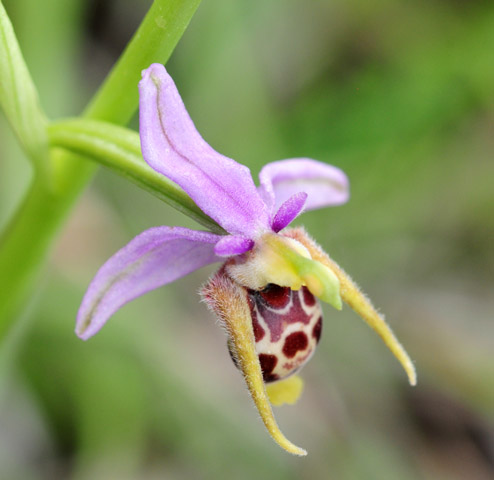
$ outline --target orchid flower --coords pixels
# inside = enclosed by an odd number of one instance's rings
[[[286,228],[302,211],[343,204],[349,198],[347,176],[338,168],[307,158],[288,159],[267,164],[260,172],[260,186],[256,187],[248,168],[216,152],[201,138],[189,116],[173,81],[162,65],[154,64],[144,71],[140,85],[140,132],[142,153],[145,161],[155,170],[180,186],[205,213],[224,229],[225,235],[179,227],[160,226],[144,231],[107,261],[98,272],[87,290],[77,317],[76,334],[85,341],[99,331],[111,315],[128,302],[208,264],[220,261],[221,267],[201,289],[202,298],[219,319],[227,334],[230,353],[236,365],[242,373],[249,391],[267,429],[277,443],[291,453],[305,456],[305,451],[292,443],[279,431],[270,404],[294,403],[302,388],[301,379],[293,375],[311,356],[321,334],[322,316],[319,299],[341,310],[343,300],[361,316],[379,335],[405,368],[411,384],[415,384],[416,378],[412,362],[383,319],[344,271],[300,228]]]

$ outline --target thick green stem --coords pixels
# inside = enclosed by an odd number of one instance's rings
[[[54,150],[52,154],[55,176],[55,190],[50,190],[40,177],[36,175],[26,198],[0,240],[0,338],[4,336],[15,319],[16,315],[35,284],[39,271],[62,224],[78,196],[92,177],[97,167],[93,163],[82,160],[79,156]],[[122,125],[128,122],[136,110],[138,101],[137,86],[141,71],[153,62],[165,63],[184,31],[201,0],[156,0],[124,53],[107,79],[84,113],[87,118],[99,119]]]

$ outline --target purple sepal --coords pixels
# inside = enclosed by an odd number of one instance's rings
[[[340,205],[348,200],[349,192],[348,179],[344,172],[338,168],[318,161],[306,158],[297,158],[273,162],[264,166],[259,175],[260,183],[259,192],[271,212],[275,211],[294,194],[302,191],[308,194],[305,211],[328,206]]]
[[[216,245],[214,249],[216,255],[223,257],[238,255],[242,254],[252,249],[254,245],[254,241],[250,239],[244,237],[238,236],[224,236]]]
[[[76,335],[85,340],[99,331],[111,315],[128,302],[150,291],[175,280],[203,266],[221,260],[214,252],[214,246],[223,237],[207,232],[195,231],[180,227],[171,227],[163,226],[149,229],[140,234],[108,260],[100,269],[89,286],[78,313],[76,327]]]
[[[139,84],[140,100],[140,126],[141,146],[144,159],[151,167],[182,187],[205,213],[216,221],[229,233],[243,235],[252,238],[261,231],[269,227],[269,214],[265,205],[257,191],[248,168],[218,153],[207,144],[197,131],[187,112],[173,81],[162,65],[154,64],[143,72],[143,78]]]
[[[308,197],[307,193],[303,192],[298,192],[292,196],[282,204],[274,216],[271,224],[273,231],[277,233],[291,223],[302,211]]]

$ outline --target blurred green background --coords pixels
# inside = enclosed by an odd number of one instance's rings
[[[351,179],[351,201],[345,206],[305,214],[301,219],[312,235],[356,280],[380,308],[416,363],[419,381],[417,388],[408,387],[402,369],[373,332],[348,308],[341,313],[326,307],[323,335],[317,354],[303,372],[306,389],[297,406],[275,409],[283,433],[310,452],[305,459],[291,457],[274,444],[265,431],[225,347],[225,337],[195,293],[214,268],[206,268],[124,307],[94,339],[82,343],[73,333],[75,315],[86,286],[102,263],[141,230],[157,225],[198,226],[128,182],[102,169],[79,203],[58,242],[38,288],[0,354],[0,479],[312,479],[391,479],[494,479],[494,159],[494,3],[486,1],[433,0],[403,1],[379,0],[204,0],[168,65],[199,131],[217,150],[249,166],[255,177],[264,163],[282,158],[308,156],[342,167]],[[150,0],[4,0],[47,113],[53,118],[78,114],[113,64],[150,5]],[[29,184],[30,170],[2,115],[0,119],[0,225],[4,225]]]

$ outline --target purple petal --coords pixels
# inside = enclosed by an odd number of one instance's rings
[[[349,187],[347,177],[343,171],[336,167],[314,160],[306,158],[297,158],[273,162],[264,166],[259,175],[260,181],[259,193],[272,212],[275,210],[294,194],[303,191],[309,195],[304,210],[310,210],[328,206],[340,205],[349,199]]]
[[[216,255],[223,257],[228,256],[239,255],[248,251],[252,249],[254,245],[254,241],[250,239],[244,237],[238,236],[224,236],[216,245],[214,249]]]
[[[252,237],[269,227],[269,215],[265,205],[257,191],[248,168],[218,153],[207,144],[197,131],[186,110],[174,83],[162,65],[154,64],[143,72],[143,78],[139,84],[140,98],[140,126],[141,146],[144,159],[152,168],[161,173],[182,187],[205,213],[215,220],[230,233]]]
[[[78,313],[76,327],[76,332],[79,337],[86,340],[99,331],[111,315],[126,303],[150,291],[175,280],[205,265],[221,260],[214,254],[214,245],[223,237],[206,232],[195,231],[184,228],[163,226],[149,229],[140,234],[108,260],[100,269],[88,288]]]
[[[301,212],[305,204],[308,197],[307,193],[304,192],[300,192],[293,195],[286,201],[282,204],[273,218],[271,226],[274,232],[278,232],[284,228],[294,220]]]

